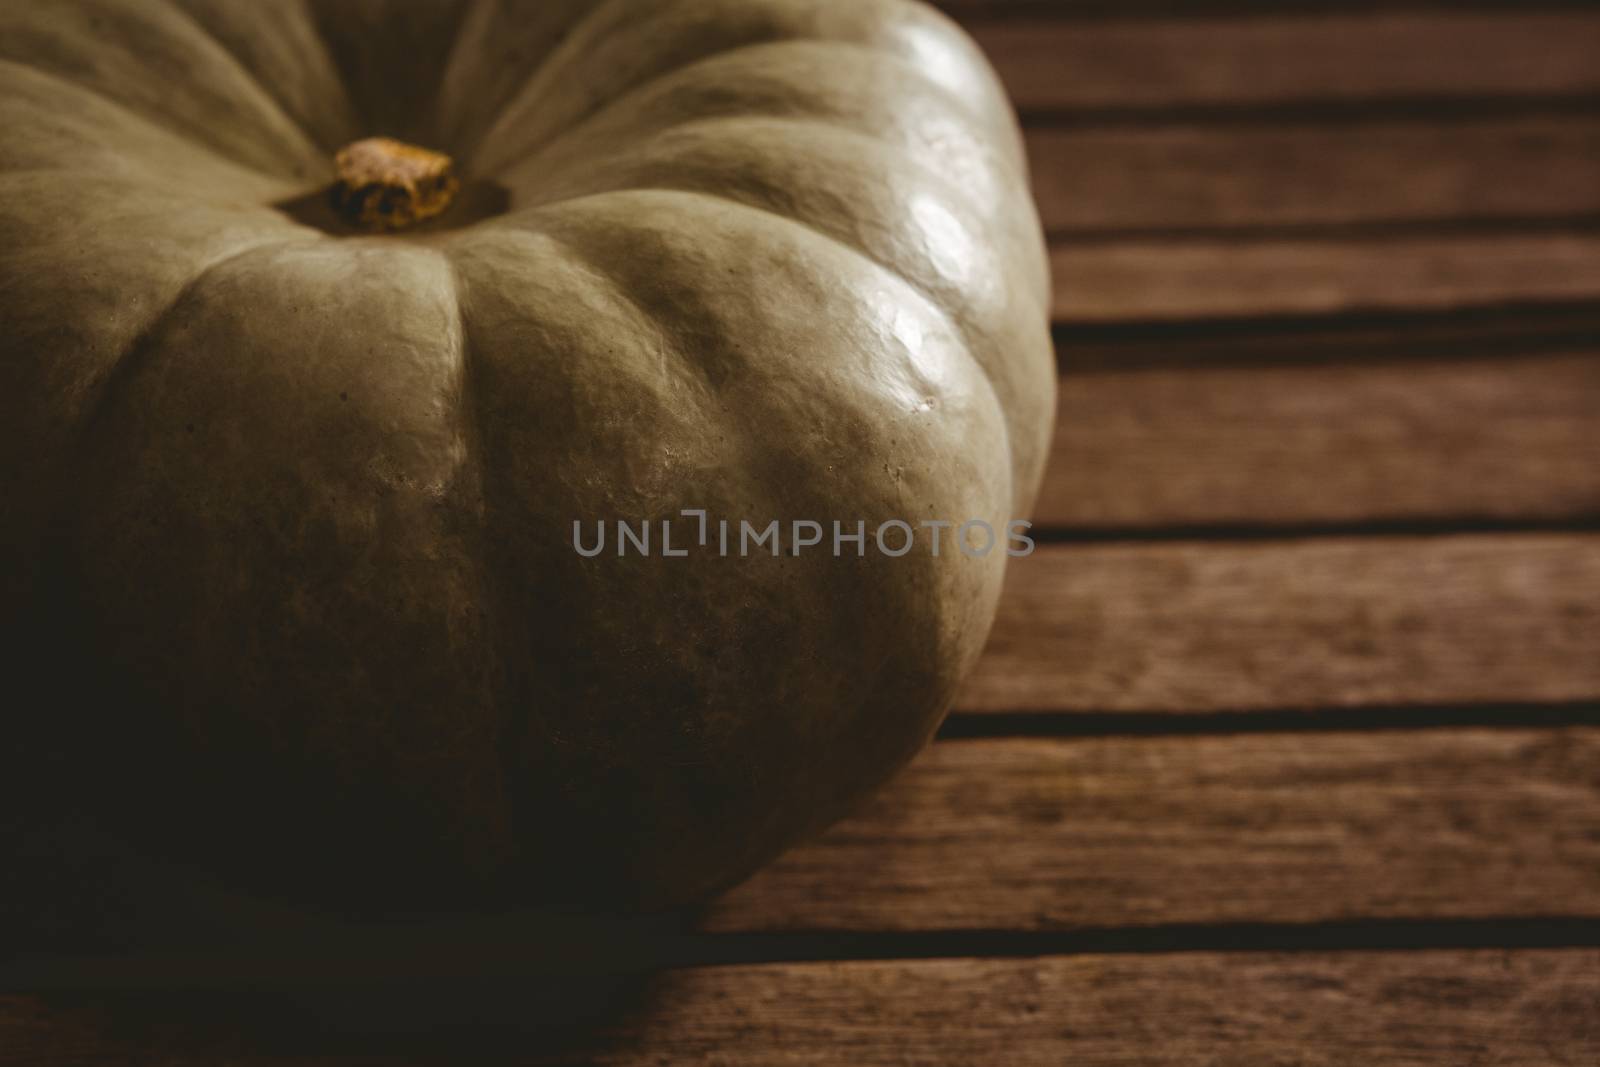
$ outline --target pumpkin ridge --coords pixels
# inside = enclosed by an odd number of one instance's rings
[[[458,154],[464,161],[476,165],[476,157],[483,144],[497,132],[507,112],[521,101],[531,88],[560,55],[577,49],[583,42],[583,33],[592,22],[613,7],[625,5],[630,0],[611,0],[611,2],[597,4],[573,22],[558,43],[534,65],[524,80],[508,93],[473,144],[461,148]],[[444,69],[448,72],[449,60]],[[468,20],[464,16],[462,25]]]
[[[498,553],[487,527],[502,488],[487,454],[486,437],[482,426],[483,394],[476,371],[477,357],[462,291],[468,285],[446,247],[435,250],[449,278],[456,330],[461,345],[457,389],[457,421],[461,429],[465,467],[475,477],[481,508],[475,531],[476,551],[471,554],[473,569],[483,595],[486,616],[483,627],[494,665],[493,698],[500,722],[494,753],[500,777],[499,792],[515,863],[522,838],[518,805],[516,756],[533,712],[527,701],[517,699],[508,675],[507,630],[508,610],[500,584],[494,580],[491,556]]]
[[[123,350],[113,358],[80,418],[76,434],[80,453],[89,447],[96,430],[105,417],[123,383],[136,374],[146,364],[145,356],[163,329],[194,292],[216,271],[255,252],[304,243],[309,244],[320,240],[275,236],[248,244],[207,262],[198,269],[149,320],[143,327],[134,333]]]
[[[301,119],[291,112],[285,102],[268,84],[246,65],[236,53],[224,43],[221,37],[204,24],[190,11],[174,0],[166,0],[166,7],[182,20],[191,25],[200,36],[212,43],[219,54],[227,58],[240,73],[246,83],[258,90],[262,97],[270,101],[284,120],[301,135],[305,142],[315,149],[325,152],[328,147],[312,134]]]
[[[507,803],[505,816],[520,850],[513,855],[510,875],[513,883],[539,873],[523,864],[528,854],[520,851],[549,831],[546,821],[526,800],[539,783],[539,768],[528,759],[529,737],[542,710],[524,678],[519,684],[513,664],[527,660],[527,650],[513,643],[524,625],[508,602],[507,587],[497,580],[486,586],[489,616],[487,630],[496,650],[507,650],[497,661],[504,709],[499,758]],[[487,394],[482,388],[472,388],[469,448],[477,447],[476,457],[484,469],[481,492],[486,514],[478,564],[489,574],[516,573],[517,567],[506,565],[502,538],[493,537],[490,517],[502,495],[527,490],[502,476],[496,454],[487,451],[482,402]],[[624,305],[653,327],[660,327],[657,316],[593,256],[587,255],[578,243],[541,229],[518,227],[512,230],[520,239],[535,238],[553,245],[553,253],[585,268],[584,285],[603,286],[607,296]],[[479,364],[474,358],[470,273],[457,266],[454,255],[470,256],[470,246],[442,245],[441,251],[451,263],[463,334],[463,377]],[[703,383],[710,382],[700,366],[690,361],[665,328],[655,330],[673,366],[685,368],[684,376]],[[547,660],[532,661],[530,674],[549,667]],[[733,454],[743,454],[745,437],[740,435],[741,444],[733,447]],[[738,427],[728,424],[728,433],[735,434]]]
[[[519,148],[511,160],[498,161],[488,168],[497,171],[522,159],[557,137],[563,136],[575,125],[589,121],[596,113],[631,95],[638,90],[704,62],[753,48],[798,41],[808,41],[830,45],[846,45],[879,51],[882,47],[876,42],[859,41],[844,37],[831,37],[795,30],[779,25],[761,27],[761,34],[669,65],[620,90],[610,98],[593,103],[564,128],[555,131],[544,141]],[[601,14],[614,7],[624,7],[637,0],[611,0],[594,8],[570,28],[566,37],[538,66],[521,86],[510,94],[494,119],[475,143],[459,153],[475,166],[479,163],[478,155],[484,144],[498,133],[507,112],[519,104],[558,56],[592,43],[581,39],[584,30]],[[659,10],[670,10],[672,6],[684,7],[683,1]],[[891,58],[895,54],[885,49],[880,53]]]
[[[484,122],[479,123],[481,129],[470,145],[455,145],[453,154],[464,161],[481,146],[483,141],[498,125],[506,110],[522,96],[527,87],[539,76],[566,44],[588,20],[594,17],[605,5],[598,5],[582,13],[568,26],[552,48],[538,58],[522,80],[509,88]],[[467,27],[494,0],[474,0],[472,7],[463,15],[458,25],[456,35],[441,70],[440,81],[441,87],[448,82],[457,62],[457,54],[462,44]],[[429,116],[431,126],[438,125],[437,96],[434,110]]]
[[[940,103],[959,111],[980,128],[990,121],[946,87],[923,74],[915,64],[882,47],[862,42],[811,37],[792,37],[783,39],[746,42],[662,71],[631,86],[543,140],[500,162],[495,169],[502,173],[522,164],[535,154],[546,151],[583,132],[618,108],[636,101],[641,94],[660,87],[662,83],[750,51],[790,47],[797,45],[822,47],[832,50],[844,49],[870,54],[875,60],[892,63],[906,76],[915,77],[927,92],[939,95]],[[777,113],[751,110],[686,116],[681,122],[651,127],[652,133],[658,134],[695,123],[746,118],[797,121],[813,121],[844,133],[866,134],[822,112]],[[1002,154],[1008,178],[1026,182],[1026,174],[1008,141]]]
[[[624,89],[610,99],[597,103],[567,125],[552,132],[545,138],[519,148],[515,154],[496,163],[494,169],[499,172],[517,166],[537,153],[583,130],[617,106],[630,102],[640,94],[675,76],[712,62],[750,50],[798,41],[824,42],[822,38],[793,37],[770,40],[745,41],[654,73]],[[488,132],[493,133],[499,118]],[[472,151],[476,152],[480,146],[474,145]],[[828,42],[841,44],[854,42]]]
[[[273,173],[252,162],[224,151],[217,146],[191,136],[189,132],[130,106],[91,85],[57,72],[0,56],[0,65],[25,71],[29,74],[92,97],[129,120],[159,131],[173,138],[200,150],[221,162],[250,172],[256,175],[280,181],[298,181],[304,177],[299,174]]]
[[[53,72],[9,59],[0,58],[0,70],[18,74],[23,78],[38,79],[60,94],[75,93],[114,114],[128,128],[146,131],[172,143],[161,147],[191,150],[205,157],[206,166],[214,166],[231,180],[277,183],[277,191],[287,193],[301,184],[301,179],[267,172],[220,151],[213,146],[186,136],[183,132],[129,108],[93,88]],[[47,166],[13,166],[0,171],[0,176],[50,171],[75,178],[117,182],[140,188],[176,194],[171,183],[161,181],[161,164],[153,164],[142,153],[123,151],[120,146],[116,150],[117,159],[128,161],[141,173],[135,177],[125,173],[109,173],[95,161],[83,165],[55,162]]]
[[[629,193],[654,193],[699,198],[742,209],[787,223],[844,251],[903,284],[939,314],[962,340],[961,349],[978,371],[1000,416],[1000,425],[1005,438],[1003,444],[1013,475],[1018,458],[1011,441],[1011,414],[1001,400],[988,367],[978,357],[971,342],[971,330],[965,323],[965,317],[954,312],[919,283],[855,244],[799,218],[719,192],[668,186],[651,186],[608,190],[555,202],[563,205],[590,199]],[[1006,496],[1014,498],[1016,488],[1014,484]],[[536,212],[540,208],[530,208],[528,213]]]
[[[693,330],[706,330],[705,344],[716,348],[730,359],[753,365],[766,365],[775,376],[794,383],[797,392],[809,382],[832,383],[838,377],[827,371],[813,379],[796,369],[784,369],[786,364],[803,364],[805,348],[763,348],[760,340],[766,333],[758,320],[732,319],[728,332],[718,327],[717,300],[712,291],[696,285],[694,263],[697,242],[693,234],[702,227],[697,220],[705,217],[709,206],[733,224],[718,237],[717,246],[747,244],[751,229],[767,230],[771,228],[764,218],[752,213],[722,212],[723,205],[706,201],[691,212],[682,205],[632,204],[644,226],[655,232],[648,219],[662,219],[661,230],[669,235],[667,243],[659,244],[653,240],[634,257],[625,252],[642,243],[629,236],[623,210],[603,223],[588,228],[578,211],[564,221],[572,224],[535,229],[530,225],[495,234],[494,230],[485,231],[485,238],[505,242],[512,247],[525,236],[559,243],[566,248],[580,247],[589,253],[586,262],[602,260],[604,265],[621,273],[616,282],[632,307],[642,304],[653,310],[652,320],[661,322],[669,331],[669,338],[690,338],[685,346],[695,351],[701,343]],[[730,423],[719,422],[707,431],[706,438],[716,438],[715,453],[729,457],[729,465],[740,471],[740,485],[747,476],[754,492],[740,488],[737,505],[745,515],[768,516],[803,514],[833,515],[831,501],[846,503],[858,499],[852,489],[840,489],[826,478],[795,478],[794,439],[785,434],[773,434],[764,423],[742,421],[736,405],[729,409],[735,413]],[[1009,486],[1009,455],[995,446],[1005,439],[998,408],[982,399],[985,386],[971,380],[979,371],[947,348],[961,344],[959,337],[942,324],[938,311],[912,295],[904,282],[892,285],[892,304],[914,317],[928,332],[939,335],[938,347],[946,350],[941,357],[963,382],[963,393],[974,412],[972,425],[984,426],[983,443],[976,466],[991,472],[971,499],[998,500]],[[881,273],[882,269],[853,255],[847,259],[832,243],[815,237],[797,239],[786,232],[762,238],[762,247],[774,254],[761,259],[762,264],[780,269],[797,260],[807,265],[796,273],[796,278],[810,277],[819,280],[823,287],[815,293],[821,309],[838,307],[841,320],[858,321],[856,309],[860,305],[851,293],[862,284],[875,289],[879,284],[868,272],[888,280],[891,276]],[[895,711],[886,711],[866,696],[836,703],[827,721],[818,725],[819,731],[837,730],[838,743],[849,743],[851,724],[874,723],[870,731],[879,739],[898,730],[884,725],[885,720],[901,714],[907,717],[899,721],[922,724],[913,732],[919,741],[932,729],[931,718],[925,723],[920,713],[911,715],[912,708],[923,708],[930,717],[935,713],[932,705],[904,703]],[[806,761],[782,772],[793,775],[793,787],[803,793],[815,789],[811,819],[825,821],[858,796],[861,785],[828,784],[830,756],[807,757]],[[717,846],[722,852],[719,862],[724,878],[741,877],[741,871],[767,857],[779,847],[772,842],[789,839],[797,830],[774,815],[747,836],[756,843],[743,850],[734,851],[732,845]],[[919,421],[928,442],[937,448],[937,454],[947,456],[962,455],[971,439],[954,437],[938,416]],[[881,357],[869,341],[846,352],[842,349],[834,355],[868,373]],[[872,661],[864,660],[851,668],[865,676],[882,671],[884,663],[899,662],[903,669],[908,662],[898,649],[890,654],[879,653]],[[869,416],[863,423],[881,427],[880,414],[888,412],[882,395],[872,394],[859,409]],[[519,798],[541,786],[541,766],[532,766],[529,771],[518,774]],[[532,705],[534,731],[529,739],[536,744],[541,743],[543,714],[540,704]],[[905,506],[903,497],[891,495],[887,487],[883,496],[872,495],[899,514]],[[517,349],[500,344],[494,361],[499,364],[520,360]],[[837,278],[843,270],[853,283],[849,289],[828,287],[827,278]],[[901,594],[909,605],[917,599],[907,588],[889,589],[895,596],[887,602],[901,603]],[[463,264],[472,263],[476,253],[471,243],[459,248]],[[537,825],[539,807],[524,808],[523,820]],[[514,304],[527,309],[536,321],[545,303]],[[706,886],[678,884],[677,892],[696,895]],[[796,728],[796,732],[809,747],[817,739],[804,728]],[[663,253],[674,265],[655,270],[651,266]],[[781,705],[761,706],[776,719],[784,718]],[[489,330],[503,311],[490,315],[484,311],[484,329]],[[670,288],[653,288],[651,278],[670,278]],[[770,738],[774,731],[787,731],[788,726],[771,726],[757,731]],[[716,584],[711,592],[725,599],[730,587]],[[898,766],[910,752],[897,750],[891,763]],[[938,583],[936,562],[924,581]],[[883,695],[895,691],[888,679],[881,679]],[[582,715],[583,705],[566,709],[573,719]],[[479,313],[476,301],[469,298],[468,317]],[[468,267],[463,271],[473,280],[486,276]],[[886,437],[874,431],[867,439],[881,444]],[[912,615],[889,611],[888,617],[912,619]],[[592,339],[597,349],[610,348],[602,339]],[[815,470],[820,474],[823,461],[813,456]],[[762,279],[773,279],[789,275],[762,273]],[[663,382],[657,371],[649,376],[652,383]],[[559,251],[540,256],[539,260],[554,259]],[[874,771],[869,780],[875,783],[883,772]],[[917,648],[933,647],[932,637],[924,644],[917,644]],[[659,764],[668,757],[658,754],[651,758]],[[996,505],[994,515],[1004,514],[1003,505]],[[785,303],[784,290],[778,288],[778,300]],[[689,771],[685,778],[695,781],[697,772]],[[602,602],[599,611],[605,612],[604,603],[619,603],[614,599]],[[690,837],[700,840],[703,826]],[[608,303],[616,288],[604,292]],[[585,289],[594,286],[593,280],[584,279]],[[920,626],[925,619],[919,614],[914,620]],[[969,514],[966,510],[952,509],[952,513]],[[852,775],[852,782],[869,781]],[[747,714],[759,715],[756,705]],[[771,289],[752,281],[753,287]],[[730,430],[724,438],[721,432],[726,426]],[[689,719],[690,725],[698,725],[699,720]],[[594,502],[594,496],[578,498]],[[897,483],[892,490],[897,493],[901,488]],[[561,739],[552,735],[552,744]],[[757,621],[765,618],[757,611]],[[718,358],[717,365],[728,365]],[[637,328],[629,331],[638,337]],[[828,610],[838,610],[830,603]],[[738,287],[739,282],[725,283]]]
[[[0,62],[12,64],[56,82],[95,96],[124,114],[166,131],[185,142],[199,146],[215,156],[260,174],[299,179],[305,176],[293,163],[287,173],[274,173],[258,162],[201,138],[196,130],[174,122],[159,108],[142,108],[126,102],[87,80],[68,73],[10,57],[0,57]],[[304,131],[238,62],[236,58],[215,44],[215,40],[185,18],[179,18],[180,24],[193,26],[195,35],[212,47],[238,70],[247,97],[258,98],[270,106],[270,110],[286,123],[286,131],[298,135],[301,143],[292,147],[301,164],[320,159],[317,147],[306,135]],[[274,161],[287,162],[289,153],[278,151],[271,154]],[[287,149],[292,145],[284,143],[278,148]]]
[[[595,279],[605,285],[611,296],[633,309],[656,330],[656,335],[666,353],[677,365],[690,367],[693,377],[706,386],[708,395],[715,396],[716,388],[713,377],[702,363],[691,359],[681,346],[673,343],[671,332],[664,328],[657,315],[643,302],[636,298],[626,285],[617,277],[614,269],[608,267],[603,257],[595,255],[581,244],[562,235],[539,230],[539,235],[552,242],[589,270]]]
[[[1006,405],[1002,403],[988,367],[976,354],[972,340],[972,332],[964,318],[915,280],[882,261],[865,249],[826,231],[802,219],[787,215],[769,208],[737,199],[725,193],[702,191],[686,191],[691,195],[701,196],[785,221],[797,228],[820,238],[871,264],[880,271],[899,281],[940,314],[962,340],[961,348],[978,373],[999,416],[999,423],[1004,439],[1002,443],[1004,451],[1011,461],[1007,468],[1014,472],[1018,457],[1011,443],[1011,415]],[[1007,498],[1015,496],[1015,485],[1008,487]]]
[[[431,85],[425,98],[428,102],[427,108],[420,117],[419,128],[430,128],[436,125],[439,96],[454,64],[468,25],[492,0],[468,0],[462,7],[454,22],[449,45],[445,48],[439,68],[437,80]],[[319,35],[319,41],[331,52],[328,42]],[[460,153],[452,147],[450,155],[460,157]],[[454,278],[453,263],[450,269]]]
[[[894,162],[914,167],[922,177],[951,194],[952,199],[964,206],[972,203],[972,198],[934,167],[888,140],[825,116],[751,113],[696,117],[654,129],[653,136],[658,137],[680,131],[742,123],[804,129],[814,127],[834,136],[863,143],[875,150],[883,150],[893,155]],[[1029,280],[1042,311],[1048,295],[1047,258],[1042,254],[1035,257],[1036,275]],[[681,187],[652,182],[648,185],[619,187],[615,190],[596,190],[596,192],[620,191],[624,188],[657,188],[669,190]],[[636,148],[628,144],[608,157],[614,160],[626,160]],[[580,198],[559,196],[521,210],[531,211],[559,201]],[[1025,188],[1026,178],[1014,171],[1003,175]],[[685,185],[681,191],[694,191]],[[770,212],[786,218],[781,212]]]

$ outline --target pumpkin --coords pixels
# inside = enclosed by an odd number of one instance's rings
[[[388,904],[434,893],[676,904],[719,890],[849,809],[929,739],[986,639],[1007,553],[934,548],[926,520],[1005,527],[1027,513],[1039,482],[1054,405],[1046,262],[1013,113],[979,51],[940,13],[900,0],[548,0],[418,3],[413,0],[15,0],[0,7],[0,468],[9,650],[34,687],[9,715],[54,722],[81,788],[161,841],[253,882]],[[359,229],[328,206],[341,148],[374,136],[449,157],[431,172],[457,201],[408,229]],[[761,529],[778,520],[781,551],[714,551],[718,522]],[[620,521],[656,536],[648,555],[630,541],[590,555],[574,549]],[[871,532],[898,519],[917,534],[903,555],[880,551]],[[790,548],[793,523],[825,530],[817,549]],[[832,551],[833,522],[868,535]]]

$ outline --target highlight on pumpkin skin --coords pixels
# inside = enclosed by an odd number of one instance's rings
[[[403,230],[442,213],[452,204],[461,186],[450,156],[386,137],[374,137],[356,141],[339,150],[335,158],[339,179],[332,189],[332,205],[342,218],[359,228],[375,231]]]

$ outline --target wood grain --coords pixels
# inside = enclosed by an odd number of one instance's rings
[[[1278,105],[1305,102],[1585,94],[1600,91],[1600,15],[1593,11],[1500,12],[1440,10],[1427,12],[1286,14],[1264,16],[1073,21],[1038,16],[1000,21],[969,20],[968,29],[1001,76],[1016,107],[1025,111],[1106,110]]]
[[[966,740],[938,742],[856,815],[786,855],[720,900],[704,919],[707,930],[1063,929],[1161,924],[1304,923],[1336,920],[1551,915],[1600,916],[1600,729],[1297,732],[1191,737]]]
[[[1378,537],[1272,542],[1045,545],[1029,556],[1010,560],[1003,601],[985,653],[957,704],[965,710],[1183,713],[1295,708],[1594,700],[1600,693],[1600,534],[1521,534],[1492,536]]]
[[[335,1064],[578,1063],[613,1065],[976,1065],[1280,1065],[1334,1067],[1369,1062],[1397,1067],[1468,1063],[1538,1067],[1593,1064],[1600,1050],[1594,1005],[1600,994],[1600,952],[1581,950],[1391,952],[1387,953],[1100,955],[1009,960],[959,959],[727,966],[665,973],[591,1029],[561,1034],[506,1023],[469,1025],[430,1033],[425,1005],[405,1033],[330,1034],[327,1027],[256,1021],[268,1036],[250,1040],[198,1010],[105,998],[65,1001],[35,996],[0,996],[0,1042],[15,1062],[35,1067],[135,1062],[192,1067],[226,1062],[237,1067],[328,1067]]]
[[[233,964],[234,994],[148,993],[169,938],[114,942],[102,975],[148,994],[0,995],[0,1062],[51,1067],[126,1062],[344,1067],[372,1063],[826,1064],[1592,1064],[1600,1061],[1600,950],[1561,949],[1322,951],[1347,929],[1583,929],[1600,924],[1600,726],[1600,646],[1600,534],[1578,531],[1600,514],[1600,349],[1577,313],[1600,306],[1600,12],[1580,4],[1385,0],[946,0],[992,57],[1025,117],[1033,186],[1049,233],[1064,371],[1054,454],[1037,517],[1058,531],[1167,540],[1051,543],[1013,565],[988,652],[962,698],[956,726],[859,812],[722,897],[689,934],[643,924],[625,939],[677,966],[645,981],[582,972],[561,990],[509,980],[550,944],[497,922],[293,940],[296,916],[247,925],[285,959],[272,997],[246,994],[261,960],[216,946],[236,901],[154,880],[144,897],[91,876],[113,915],[201,920],[202,966]],[[1299,530],[1407,525],[1569,524],[1570,532],[1286,538]],[[1278,949],[1292,931],[1322,932],[1310,951],[1209,951],[1238,933]],[[294,1010],[349,984],[372,983],[361,1015],[334,999],[307,1018]],[[599,970],[594,942],[575,929],[563,948]],[[1107,727],[1119,736],[1045,736]],[[547,1024],[584,1007],[579,1026]],[[97,872],[87,851],[66,864]]]
[[[1600,348],[1456,360],[1382,360],[1306,365],[1207,366],[1076,372],[1066,351],[1053,449],[1034,519],[1039,526],[1088,530],[1219,526],[1254,527],[1420,521],[1457,523],[1600,520]]]
[[[662,983],[654,1002],[600,1043],[598,1062],[610,1064],[1075,1064],[1296,1064],[1300,1065],[1489,1063],[1538,1065],[1591,1064],[1600,1048],[1593,1008],[1600,991],[1600,956],[1591,951],[1523,953],[1442,952],[1399,955],[1087,957],[1009,961],[953,960],[726,968],[680,975]]]
[[[1059,322],[1105,324],[1257,317],[1350,315],[1377,312],[1442,312],[1535,304],[1600,302],[1600,233],[1572,227],[1555,233],[1524,232],[1415,235],[1398,234],[1310,239],[1255,237],[1169,239],[1133,238],[1110,241],[1059,239],[1051,246],[1054,316]]]
[[[1026,135],[1034,191],[1046,229],[1057,236],[1085,233],[1132,236],[1149,231],[1260,227],[1326,227],[1420,221],[1555,219],[1600,214],[1600,117],[1552,116],[1514,119],[1390,120],[1349,124],[1259,123],[1075,128],[1071,126],[1032,127]]]

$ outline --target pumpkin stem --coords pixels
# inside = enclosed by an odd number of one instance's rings
[[[376,231],[398,231],[440,214],[452,203],[460,187],[450,156],[389,138],[376,137],[355,141],[339,150],[335,158],[339,179],[332,191],[333,206],[345,220],[359,227]]]

